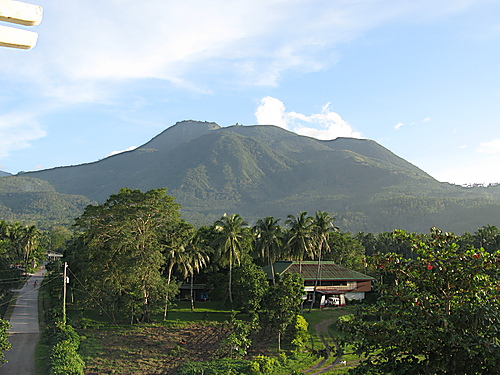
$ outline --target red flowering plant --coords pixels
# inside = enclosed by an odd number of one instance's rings
[[[401,241],[411,241],[416,258],[407,259],[398,254],[392,253],[375,255],[368,260],[379,273],[380,281],[378,288],[381,296],[376,303],[361,307],[358,313],[350,319],[344,319],[340,325],[360,354],[366,355],[366,359],[350,373],[359,374],[474,374],[497,373],[500,367],[500,252],[490,253],[481,248],[460,248],[454,235],[432,227],[430,236],[418,236],[399,230],[392,234]]]

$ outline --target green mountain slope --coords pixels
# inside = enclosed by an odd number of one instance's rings
[[[123,187],[138,188],[144,191],[165,186],[182,206],[184,218],[196,224],[209,224],[225,213],[238,213],[251,222],[267,215],[284,218],[289,214],[307,211],[312,214],[317,210],[327,211],[337,216],[337,223],[343,230],[379,232],[398,228],[427,232],[431,226],[438,225],[447,230],[459,232],[470,231],[487,224],[495,225],[499,220],[499,188],[464,188],[437,181],[423,171],[373,141],[360,139],[341,138],[330,141],[322,141],[298,135],[274,126],[235,126],[223,128],[214,123],[190,121],[184,121],[169,128],[139,148],[92,163],[26,173],[21,175],[47,181],[58,193],[78,196],[101,202]]]
[[[55,191],[54,187],[46,181],[34,178],[13,176],[3,177],[0,181],[0,220],[11,221],[20,221],[26,224],[33,224],[38,226],[44,228],[54,225],[72,225],[74,217],[79,216],[85,207],[94,202],[83,196],[62,194]]]

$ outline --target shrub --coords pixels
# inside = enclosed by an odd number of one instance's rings
[[[308,332],[308,323],[305,318],[301,315],[297,315],[296,318],[293,331],[293,338],[291,342],[294,348],[294,352],[297,353],[301,351],[306,345],[308,341],[310,336]]]
[[[250,373],[255,375],[264,374],[271,374],[276,368],[280,367],[280,363],[276,358],[263,356],[264,355],[260,355],[255,357],[253,361],[250,362],[249,367]]]
[[[85,366],[84,362],[76,351],[75,344],[73,340],[63,340],[53,346],[50,353],[50,375],[83,375]]]

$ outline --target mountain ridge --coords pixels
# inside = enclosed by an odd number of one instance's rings
[[[90,163],[23,173],[18,176],[46,180],[60,194],[82,196],[91,201],[101,202],[124,186],[145,191],[165,186],[182,206],[183,217],[197,225],[209,224],[225,213],[238,213],[251,222],[268,215],[285,219],[288,214],[296,214],[301,211],[313,213],[317,210],[327,211],[335,215],[343,230],[376,232],[395,229],[401,222],[401,229],[427,232],[432,225],[444,225],[444,230],[459,231],[471,230],[500,219],[494,212],[500,205],[500,195],[493,189],[468,189],[437,181],[425,172],[374,141],[365,139],[341,138],[325,141],[299,135],[273,125],[257,125],[220,127],[217,123],[188,120],[179,122],[165,130],[138,148]],[[462,220],[460,225],[452,224],[457,214],[466,215],[474,213],[475,217]],[[482,206],[488,217],[482,218],[474,211]]]

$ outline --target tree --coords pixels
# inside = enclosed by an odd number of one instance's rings
[[[262,268],[253,263],[248,262],[235,270],[233,280],[233,290],[235,305],[236,308],[249,313],[254,317],[255,317],[260,307],[263,298],[268,289],[268,283],[266,279],[266,275]]]
[[[479,248],[483,248],[489,252],[493,252],[500,249],[500,231],[496,226],[487,225],[480,228],[475,232],[473,237],[474,241],[474,245]]]
[[[243,254],[246,243],[251,237],[251,235],[247,227],[248,223],[242,219],[240,215],[236,214],[229,216],[225,215],[215,222],[215,229],[218,234],[212,245],[214,249],[218,252],[219,258],[223,264],[227,264],[229,267],[229,274],[228,291],[230,303],[233,304],[232,287],[232,271],[235,264],[239,266]]]
[[[263,219],[259,219],[254,227],[255,237],[255,250],[262,258],[266,259],[271,269],[273,286],[276,284],[275,280],[274,265],[273,265],[280,253],[282,242],[282,229],[279,223],[280,219],[275,219],[272,217],[267,217]]]
[[[359,242],[358,237],[354,237],[348,232],[336,232],[331,234],[329,239],[330,253],[324,257],[324,259],[334,261],[335,263],[359,272],[366,273],[365,264],[365,247]]]
[[[310,256],[312,252],[313,240],[312,226],[313,224],[313,218],[307,215],[307,212],[302,212],[296,217],[293,215],[288,215],[286,222],[286,224],[290,226],[287,243],[290,259],[299,261],[300,266],[306,256]]]
[[[194,297],[193,290],[194,276],[194,272],[199,273],[201,269],[205,267],[209,259],[207,251],[209,250],[207,246],[205,246],[198,235],[194,234],[188,241],[184,254],[184,262],[180,263],[182,269],[185,277],[189,274],[190,278],[190,290],[191,310],[194,310]]]
[[[168,307],[170,300],[174,294],[174,288],[172,284],[173,269],[177,264],[181,270],[183,265],[187,260],[187,247],[190,240],[194,235],[195,229],[192,225],[182,220],[171,223],[162,234],[160,241],[162,247],[162,251],[165,257],[167,274],[167,278],[166,280],[167,286],[165,295],[164,320],[166,320],[168,311]],[[184,269],[185,273],[189,273],[189,269]]]
[[[260,317],[264,326],[270,327],[272,331],[277,334],[278,347],[278,351],[281,351],[281,337],[288,327],[296,318],[300,311],[300,306],[304,292],[304,281],[299,274],[292,274],[286,273],[278,284],[269,288],[266,297],[263,299],[264,303]]]
[[[312,224],[312,234],[315,246],[316,247],[314,252],[318,262],[314,287],[313,296],[309,311],[311,312],[316,300],[316,291],[320,275],[322,254],[330,251],[329,242],[330,234],[338,229],[332,224],[335,219],[328,214],[327,212],[317,211]]]
[[[82,216],[76,219],[75,226],[84,232],[85,246],[79,259],[81,271],[81,279],[85,280],[87,289],[97,298],[112,308],[126,307],[131,313],[131,319],[148,320],[151,306],[159,302],[161,296],[165,296],[165,283],[161,276],[161,271],[165,263],[165,259],[160,242],[161,234],[170,224],[179,220],[179,206],[172,197],[167,195],[167,189],[154,189],[144,193],[139,190],[124,188],[109,198],[103,205],[87,206]]]
[[[4,354],[4,351],[9,351],[12,347],[9,341],[8,340],[8,335],[9,337],[8,331],[10,327],[10,323],[8,321],[0,319],[0,364],[6,362]]]
[[[376,304],[362,308],[359,314],[341,324],[348,334],[360,353],[364,353],[368,357],[352,372],[358,374],[497,374],[500,367],[500,311],[498,307],[500,300],[500,252],[491,254],[483,249],[462,249],[458,246],[456,237],[433,227],[430,237],[418,237],[402,231],[395,231],[395,238],[411,241],[418,258],[407,259],[398,254],[390,253],[375,256],[370,260],[380,272],[384,284],[380,285],[381,296]]]

